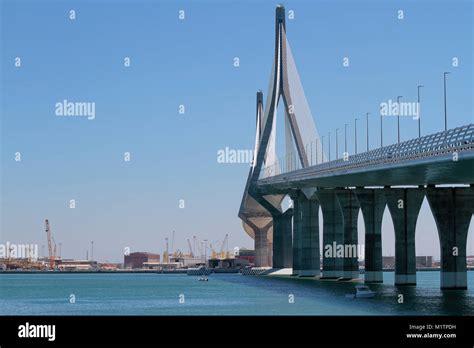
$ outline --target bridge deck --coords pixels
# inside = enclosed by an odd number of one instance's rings
[[[284,192],[291,188],[316,187],[378,186],[417,185],[458,184],[474,184],[474,123],[461,127],[396,144],[351,156],[346,160],[341,159],[300,169],[294,168],[293,164],[285,166],[280,164],[263,168],[265,177],[257,182],[258,190],[262,193],[271,193]],[[286,170],[283,174],[271,175]]]

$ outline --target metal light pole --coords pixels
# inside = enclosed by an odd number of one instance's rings
[[[425,87],[422,85],[418,85],[417,87],[418,97],[417,102],[418,100],[418,136],[420,139],[421,135],[421,120],[420,109],[421,111],[420,102],[420,88]]]
[[[315,153],[316,159],[315,157],[316,163],[315,163],[317,166],[318,162],[318,147],[317,145],[318,139],[316,139],[315,144]]]
[[[383,116],[381,110],[380,112],[380,146],[382,149],[383,145]]]
[[[398,143],[400,143],[400,105],[399,100],[404,96],[397,96],[397,103],[398,109],[397,122],[397,126],[398,132],[397,130],[398,138]]]
[[[367,146],[367,153],[369,150],[369,133],[368,118],[370,113],[368,111],[366,114],[366,134],[367,140],[366,138]]]
[[[447,131],[447,105],[446,88],[446,75],[451,73],[449,72],[444,72],[444,109],[445,127],[445,131]]]
[[[355,154],[357,154],[357,121],[360,119],[356,118],[355,119],[355,126],[354,130],[355,138]]]
[[[331,132],[328,132],[328,141],[329,157],[329,161],[331,161],[331,137],[330,139]]]
[[[324,163],[324,137],[326,136],[322,136],[321,139],[321,146],[322,150],[321,148],[322,158],[322,163]]]
[[[336,128],[336,161],[338,158],[338,134],[339,128]]]
[[[345,151],[345,156],[347,153],[347,128],[348,124],[346,122],[344,130],[345,142],[344,140],[345,147],[344,145]]]

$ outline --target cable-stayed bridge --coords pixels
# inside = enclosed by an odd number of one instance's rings
[[[358,213],[362,211],[365,228],[365,282],[382,282],[382,244],[381,233],[383,212],[387,205],[391,215],[395,232],[395,284],[416,284],[415,228],[422,202],[426,196],[437,226],[441,249],[441,289],[467,289],[466,258],[467,235],[474,207],[474,125],[470,124],[372,150],[329,160],[311,114],[286,35],[285,10],[282,5],[276,8],[274,61],[265,106],[262,91],[257,92],[255,153],[248,177],[239,213],[245,230],[255,241],[255,267],[292,268],[293,275],[327,278],[353,279],[359,277],[358,255],[353,249],[358,245],[357,226]],[[276,117],[279,100],[284,103],[285,155],[279,159],[276,154]],[[324,254],[320,265],[320,237],[318,211],[321,206],[323,217],[323,246],[334,245],[342,247],[330,255]],[[292,197],[292,207],[285,210],[282,204],[286,196]]]

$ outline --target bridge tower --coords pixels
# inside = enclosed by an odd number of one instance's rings
[[[255,240],[255,266],[266,267],[273,265],[279,268],[287,268],[292,266],[293,255],[291,251],[292,235],[288,228],[291,224],[292,209],[284,211],[281,205],[282,201],[289,192],[284,192],[280,194],[262,195],[255,191],[256,183],[260,178],[280,174],[283,165],[287,168],[303,168],[323,162],[325,157],[323,153],[319,155],[316,150],[321,142],[308,104],[303,89],[286,35],[285,8],[279,4],[276,8],[275,31],[275,47],[268,94],[264,109],[263,102],[263,94],[260,90],[257,94],[256,127],[256,135],[254,156],[238,216],[242,219],[245,231]],[[286,152],[283,161],[278,161],[276,154],[276,121],[278,105],[281,99],[284,104],[285,146]],[[309,233],[309,229],[303,229],[304,233]],[[301,238],[307,239],[308,235]]]

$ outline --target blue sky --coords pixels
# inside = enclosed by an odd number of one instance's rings
[[[2,160],[1,241],[45,244],[44,219],[49,217],[56,240],[63,243],[63,256],[83,258],[93,239],[94,253],[101,260],[121,261],[124,247],[162,253],[165,238],[175,229],[177,247],[187,251],[186,238],[197,235],[199,239],[221,240],[229,233],[229,246],[252,246],[253,242],[243,231],[237,214],[248,171],[248,164],[217,164],[217,151],[227,146],[234,149],[253,149],[255,128],[255,91],[262,89],[266,95],[273,53],[275,1],[13,1],[1,0],[1,92]],[[403,95],[405,101],[416,101],[417,85],[422,83],[422,133],[427,134],[444,129],[442,71],[448,71],[448,107],[449,127],[473,122],[472,20],[473,4],[467,1],[286,1],[286,9],[295,11],[295,20],[287,20],[287,35],[318,130],[325,135],[370,112],[376,115],[380,103]],[[437,234],[433,219],[425,203],[417,227],[417,253],[439,255]],[[63,100],[96,102],[96,119],[55,117],[55,104]],[[393,230],[387,211],[384,223],[384,254],[393,254]],[[402,118],[402,140],[417,136],[416,121]],[[384,137],[387,144],[396,141],[396,122],[394,118],[386,120]],[[371,121],[371,148],[379,145],[377,118]],[[365,149],[365,134],[360,127],[359,146]],[[131,57],[131,67],[123,67],[123,57]],[[132,160],[125,164],[122,154],[128,150]],[[186,20],[178,20],[178,10],[185,10]],[[14,57],[21,57],[22,67],[14,67]],[[233,67],[233,57],[240,57],[240,68]],[[22,162],[13,161],[17,150],[22,154]],[[350,67],[342,67],[343,57],[349,57]],[[452,57],[459,57],[459,67],[452,67]],[[69,209],[69,199],[76,199],[76,209]],[[185,115],[178,114],[179,104],[185,104]],[[474,253],[471,225],[469,252]],[[68,16],[71,8],[77,12],[73,22]],[[179,199],[185,199],[185,209],[179,209]],[[404,10],[404,20],[397,19],[397,12]],[[353,152],[351,135],[349,152]]]

